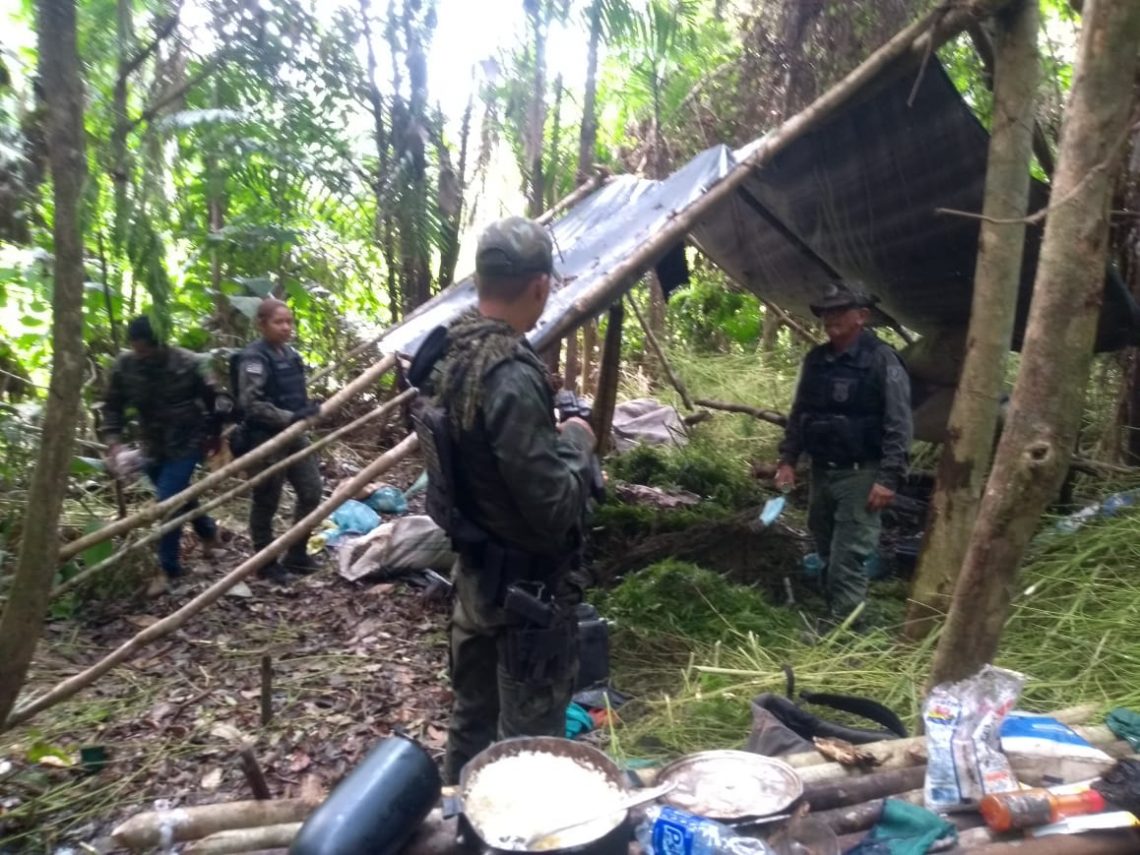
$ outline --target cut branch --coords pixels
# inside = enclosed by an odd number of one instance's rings
[[[661,365],[669,381],[680,397],[686,409],[694,410],[693,402],[686,388],[680,378],[673,370],[656,336],[651,329],[635,302],[627,296],[627,301],[634,313],[645,335],[646,339]]]
[[[180,808],[176,810],[144,812],[118,825],[110,835],[118,846],[137,851],[164,846],[174,842],[200,839],[224,831],[298,822],[305,819],[315,807],[314,803],[301,799],[263,801],[259,800]]]
[[[287,848],[294,841],[303,823],[283,823],[269,826],[228,830],[215,833],[189,844],[184,851],[189,855],[230,855],[234,853],[256,852]]]
[[[699,406],[722,411],[749,415],[760,420],[782,427],[787,426],[787,417],[779,412],[754,407],[742,404],[705,399],[699,399],[694,402]]]
[[[129,639],[111,653],[80,673],[62,681],[48,691],[17,708],[8,718],[3,727],[8,728],[28,720],[39,712],[73,696],[118,665],[128,660],[144,647],[184,625],[189,619],[219,599],[247,576],[267,565],[288,548],[302,542],[311,530],[347,500],[355,497],[366,485],[419,447],[416,437],[411,435],[336,488],[331,496],[262,550],[254,554],[235,569],[174,612]]]
[[[263,444],[191,485],[176,495],[147,507],[135,514],[67,544],[60,551],[60,560],[64,561],[97,544],[160,518],[184,505],[230,477],[242,472],[252,464],[267,460],[294,439],[301,436],[312,426],[338,410],[347,402],[376,382],[395,364],[395,357],[390,355],[371,366],[354,380],[322,404],[318,414],[310,419],[290,426]]]

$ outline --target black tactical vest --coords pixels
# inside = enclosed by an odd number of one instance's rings
[[[889,347],[872,333],[863,331],[855,351],[830,360],[827,346],[818,347],[810,353],[805,361],[799,392],[802,437],[805,451],[817,462],[846,465],[880,460],[882,453],[882,436],[885,393],[882,378],[875,375],[874,366],[878,350]]]
[[[302,409],[308,403],[304,364],[301,356],[295,349],[286,345],[281,351],[276,350],[263,340],[260,339],[247,347],[247,355],[262,360],[269,368],[266,389],[268,399],[273,405],[282,409],[295,412]]]

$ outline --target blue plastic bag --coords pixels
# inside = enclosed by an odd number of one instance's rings
[[[574,739],[594,729],[594,722],[586,709],[577,703],[571,702],[567,708],[566,715],[565,735],[567,739]]]
[[[356,500],[348,500],[333,512],[331,519],[338,529],[337,537],[350,533],[363,534],[375,529],[381,522],[379,515],[370,507],[364,503]]]
[[[407,513],[408,507],[405,495],[398,489],[389,485],[385,485],[369,496],[365,501],[368,507],[379,513],[402,515]]]
[[[806,578],[813,579],[818,578],[824,568],[824,563],[818,554],[813,552],[805,556],[802,560],[802,566],[803,574]]]

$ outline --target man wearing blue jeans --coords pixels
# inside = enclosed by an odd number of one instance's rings
[[[147,316],[133,319],[128,327],[128,338],[131,350],[120,355],[114,363],[103,404],[103,420],[100,432],[108,446],[108,459],[113,463],[118,458],[128,409],[137,413],[147,475],[154,484],[159,502],[172,497],[188,487],[197,465],[202,461],[217,400],[217,392],[198,357],[190,351],[162,344],[155,334]],[[166,588],[166,582],[186,575],[180,561],[181,526],[163,536],[159,542],[158,555],[164,577],[158,586],[152,586],[152,594]],[[217,524],[208,515],[193,518],[192,525],[208,554],[218,545]],[[173,514],[179,515],[197,506],[197,501],[193,501]]]

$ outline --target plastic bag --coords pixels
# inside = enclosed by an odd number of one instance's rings
[[[384,485],[371,494],[365,501],[370,508],[380,513],[399,515],[407,514],[408,505],[404,494],[396,487],[389,485]]]
[[[338,530],[338,538],[348,533],[354,533],[361,534],[369,532],[380,524],[380,517],[374,510],[364,503],[350,499],[334,511],[331,517]],[[328,542],[333,542],[334,538],[329,538]]]
[[[957,683],[940,684],[932,690],[923,707],[928,760],[924,794],[926,806],[934,810],[959,810],[974,807],[985,794],[1016,790],[1019,785],[1000,746],[1000,733],[1003,720],[1016,704],[1025,678],[1019,673],[986,665],[975,675]]]

